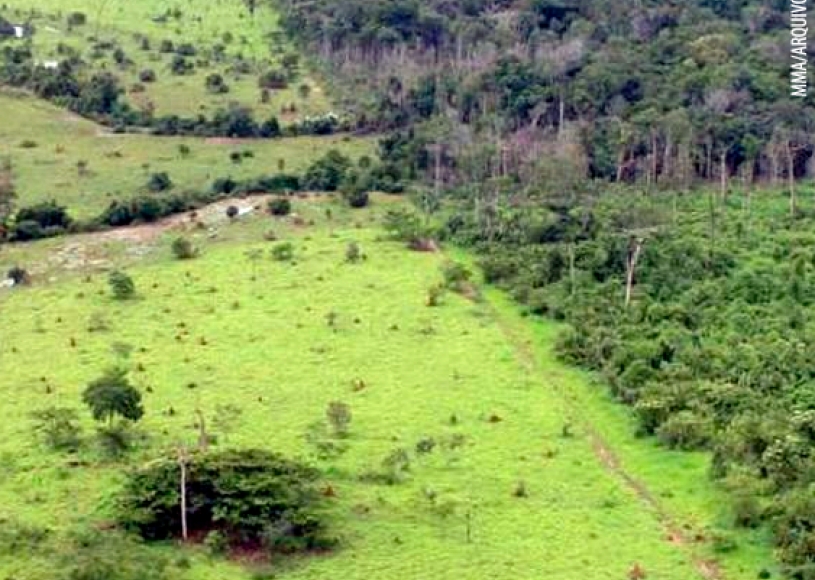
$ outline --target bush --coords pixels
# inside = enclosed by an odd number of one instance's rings
[[[30,276],[28,272],[24,269],[18,266],[13,266],[7,273],[7,278],[13,281],[15,286],[26,285],[30,283]]]
[[[172,244],[172,252],[177,259],[184,260],[188,260],[197,257],[198,251],[189,239],[182,236],[175,239]]]
[[[197,50],[193,44],[187,43],[181,43],[176,48],[176,53],[180,55],[185,56],[191,57],[197,55]]]
[[[260,76],[258,82],[260,89],[276,89],[281,90],[288,87],[288,81],[287,76],[284,71],[276,70],[270,70]]]
[[[138,77],[140,82],[145,83],[151,83],[156,81],[157,79],[156,73],[151,69],[145,69],[140,72]]]
[[[350,159],[335,149],[332,149],[321,158],[314,162],[306,171],[303,184],[306,189],[314,191],[337,191],[345,179],[346,173],[352,164]]]
[[[260,546],[270,552],[289,552],[330,547],[335,542],[326,535],[326,529],[319,512],[322,497],[317,487],[318,471],[271,452],[251,449],[191,455],[186,464],[186,496],[189,532],[198,536],[217,531],[223,534],[229,546]],[[181,529],[179,478],[180,468],[175,455],[155,461],[130,473],[118,503],[119,522],[127,529],[138,533],[147,540],[163,540],[180,537]]]
[[[472,274],[468,268],[458,262],[448,261],[442,267],[442,273],[445,287],[456,292],[460,292],[466,289]]]
[[[110,273],[108,280],[113,296],[118,300],[125,300],[131,298],[135,295],[135,285],[131,277],[121,271],[117,270]]]
[[[172,59],[170,65],[170,69],[172,74],[180,76],[184,75],[191,71],[194,67],[194,65],[186,60],[183,56],[176,54]]]
[[[291,214],[291,203],[289,199],[282,197],[278,197],[269,201],[268,205],[268,209],[271,214],[275,216],[285,216]]]
[[[712,439],[712,426],[709,419],[700,416],[690,411],[681,411],[670,416],[656,431],[657,438],[669,447],[686,450],[701,449]]]
[[[16,216],[17,221],[12,238],[19,241],[31,240],[60,234],[72,225],[73,221],[69,215],[65,207],[51,201],[20,209]]]
[[[81,12],[72,12],[67,15],[66,21],[69,27],[73,27],[82,26],[86,24],[87,18],[85,14]]]
[[[223,94],[229,92],[229,88],[224,81],[223,77],[220,74],[214,73],[207,76],[205,82],[205,86],[207,91],[213,94]]]
[[[32,417],[35,422],[34,427],[35,432],[42,437],[45,444],[52,449],[74,452],[81,446],[81,429],[78,424],[79,416],[75,409],[53,406],[43,410],[33,412]]]
[[[294,256],[294,249],[293,245],[289,242],[284,242],[274,246],[272,250],[272,256],[274,260],[279,261],[289,261],[293,260]]]
[[[365,258],[359,245],[357,242],[351,242],[346,246],[345,258],[346,262],[353,263],[357,263]]]
[[[211,187],[212,192],[216,194],[225,194],[227,195],[233,193],[239,185],[237,181],[236,181],[230,177],[224,178],[219,178],[214,181]]]
[[[357,209],[366,207],[369,203],[369,192],[362,190],[353,190],[343,194],[344,198],[350,207]]]
[[[239,213],[239,209],[237,206],[231,205],[227,208],[226,213],[227,217],[231,220],[237,217]]]
[[[150,177],[147,184],[147,189],[155,193],[167,191],[173,187],[172,181],[167,172],[160,172],[156,173],[153,173]]]

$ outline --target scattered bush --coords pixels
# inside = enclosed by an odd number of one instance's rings
[[[345,254],[345,258],[346,262],[351,263],[357,263],[365,259],[365,255],[363,254],[361,249],[358,243],[352,241],[347,245]]]
[[[140,82],[145,83],[154,83],[157,79],[156,73],[151,69],[145,69],[140,71],[138,77]]]
[[[284,71],[277,70],[271,70],[266,72],[259,77],[258,84],[261,89],[280,90],[288,88],[288,78]]]
[[[290,200],[284,197],[278,197],[269,201],[268,205],[268,209],[271,214],[275,216],[285,216],[290,214],[292,209]]]
[[[198,253],[197,249],[190,240],[182,236],[175,239],[172,244],[172,252],[177,259],[184,260],[188,260],[197,257]]]
[[[451,261],[447,261],[442,267],[442,273],[445,287],[456,292],[462,292],[468,287],[469,281],[472,276],[471,272],[465,265]]]
[[[109,274],[108,282],[112,293],[115,299],[120,300],[124,300],[132,298],[135,294],[135,284],[131,277],[122,271],[116,270]]]
[[[229,92],[229,88],[224,81],[223,77],[220,74],[214,73],[206,76],[205,85],[206,89],[209,93],[216,94],[223,94]]]
[[[72,28],[85,25],[87,21],[87,18],[85,14],[81,12],[72,12],[67,15],[66,20],[68,26]]]
[[[272,256],[274,260],[284,262],[292,261],[294,257],[294,246],[289,242],[283,242],[276,245],[272,248]]]
[[[30,283],[30,276],[28,272],[24,269],[18,266],[13,266],[7,273],[7,278],[13,282],[15,286],[26,285]]]
[[[81,442],[81,428],[78,423],[79,417],[75,409],[54,406],[32,413],[32,417],[35,422],[34,429],[37,434],[41,436],[45,444],[52,449],[56,450],[73,452],[79,449]]]
[[[157,193],[167,191],[173,187],[173,183],[167,172],[158,172],[151,175],[147,184],[147,189],[152,192]]]
[[[314,162],[307,170],[304,177],[304,186],[307,190],[318,191],[337,191],[344,179],[347,171],[352,165],[350,159],[335,149],[332,149],[321,158]]]

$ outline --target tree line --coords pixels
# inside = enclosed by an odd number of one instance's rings
[[[788,97],[788,17],[784,0],[749,0],[624,3],[607,0],[313,0],[282,0],[284,29],[319,59],[360,125],[376,130],[413,129],[427,145],[427,154],[436,159],[424,176],[458,184],[486,177],[529,183],[535,175],[562,172],[607,180],[686,188],[696,180],[717,181],[727,188],[729,180],[778,182],[812,175],[813,95],[801,100]]]

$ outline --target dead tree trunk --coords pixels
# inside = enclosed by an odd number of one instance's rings
[[[642,238],[632,238],[633,249],[629,253],[627,264],[626,286],[625,297],[625,305],[626,309],[629,307],[631,300],[636,268],[642,249],[644,241]]]
[[[187,458],[186,451],[183,447],[179,447],[177,460],[180,468],[180,486],[179,490],[180,494],[180,509],[182,533],[182,538],[185,542],[188,538],[187,507],[187,491],[186,487],[187,483]]]

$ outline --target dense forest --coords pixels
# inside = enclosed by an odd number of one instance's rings
[[[451,185],[504,177],[530,186],[562,175],[684,186],[699,178],[723,183],[735,176],[747,182],[811,175],[812,133],[815,123],[812,95],[805,99],[789,98],[789,1],[719,0],[615,2],[611,0],[283,0],[285,30],[321,57],[329,78],[354,110],[360,127],[382,130],[407,128],[424,146],[413,164]]]

